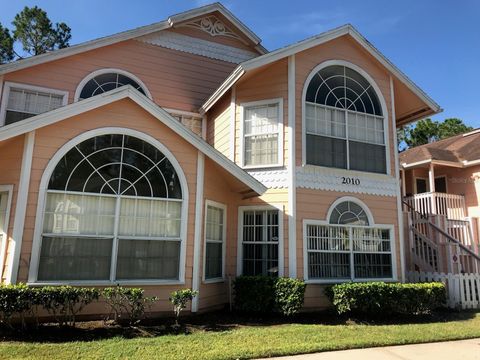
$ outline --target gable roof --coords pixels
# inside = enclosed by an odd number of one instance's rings
[[[430,163],[439,163],[452,166],[463,167],[470,166],[480,161],[480,129],[478,129],[467,133],[454,136],[446,139],[412,148],[400,153],[399,157],[401,165],[405,168],[408,168]]]
[[[56,60],[102,47],[110,45],[174,27],[178,23],[217,11],[229,21],[247,38],[255,45],[260,54],[268,52],[264,47],[260,45],[261,40],[258,36],[221,4],[217,2],[212,4],[207,5],[174,15],[163,21],[129,30],[64,48],[1,65],[0,66],[0,75],[33,66]]]
[[[126,85],[99,95],[52,110],[0,128],[0,142],[8,139],[58,122],[63,120],[103,106],[119,100],[128,98],[134,102],[188,142],[208,157],[257,194],[260,195],[266,192],[267,188],[254,178],[210,145],[200,137],[187,128],[163,109],[157,105],[130,85]]]
[[[436,113],[442,110],[438,104],[432,99],[391,62],[350,24],[347,24],[290,45],[241,63],[202,106],[200,110],[202,114],[210,109],[246,72],[274,62],[289,56],[335,39],[348,34],[355,40],[397,78],[421,99]]]

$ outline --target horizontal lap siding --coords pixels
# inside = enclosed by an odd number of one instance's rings
[[[241,134],[240,132],[242,119],[241,118],[241,109],[239,105],[243,103],[248,102],[281,98],[283,99],[283,110],[284,148],[284,165],[288,160],[288,151],[289,145],[285,140],[287,137],[287,127],[288,123],[287,118],[288,110],[288,84],[287,77],[288,68],[286,58],[262,69],[258,74],[253,75],[243,82],[236,84],[236,106],[235,147],[235,162],[239,164],[240,154]]]
[[[103,127],[121,127],[133,129],[147,134],[155,138],[170,150],[180,164],[187,179],[189,195],[186,256],[186,265],[185,274],[186,280],[185,287],[191,287],[195,209],[196,171],[197,150],[171,130],[129,100],[125,99],[106,106],[37,130],[36,135],[30,187],[22,248],[18,281],[25,282],[27,278],[33,239],[39,187],[44,170],[52,156],[67,142],[71,139],[86,131]],[[184,286],[177,286],[154,286],[148,287],[148,292],[161,298],[161,306],[155,306],[153,311],[165,311],[169,292]]]
[[[13,191],[10,212],[9,225],[7,231],[7,248],[5,265],[3,269],[0,269],[0,283],[4,281],[6,278],[8,264],[7,263],[11,253],[12,243],[12,238],[11,240],[14,222],[14,216],[16,207],[17,193],[20,176],[24,142],[24,136],[21,135],[0,143],[0,185],[13,185]]]
[[[228,92],[209,112],[207,116],[207,142],[224,155],[228,157],[230,156],[230,127],[231,123],[230,108],[230,92]]]
[[[211,94],[230,73],[234,69],[235,64],[151,45],[134,40],[130,40],[101,48],[11,73],[5,75],[4,80],[69,91],[69,102],[73,101],[75,90],[82,79],[93,71],[104,68],[117,68],[130,72],[142,80],[152,95],[155,102],[164,107],[188,111],[196,111]]]

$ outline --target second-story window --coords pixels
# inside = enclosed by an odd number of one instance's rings
[[[270,100],[242,104],[243,110],[243,161],[242,165],[245,167],[261,167],[278,166],[282,164],[282,140],[282,99]]]
[[[387,173],[384,119],[379,99],[371,84],[359,73],[345,66],[334,65],[323,68],[314,75],[307,87],[305,102],[305,120],[306,164],[378,173]]]
[[[3,97],[2,115],[0,119],[0,125],[9,125],[36,115],[50,111],[60,107],[66,104],[68,95],[67,92],[27,85],[6,82]]]

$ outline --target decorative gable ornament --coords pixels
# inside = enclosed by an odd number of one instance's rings
[[[234,38],[243,41],[238,35],[231,30],[219,19],[216,16],[212,15],[211,16],[207,16],[182,25],[181,26],[189,27],[199,29],[213,36],[224,36]]]

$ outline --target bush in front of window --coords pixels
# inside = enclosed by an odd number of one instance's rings
[[[175,321],[175,327],[179,328],[179,323],[178,321],[181,313],[187,306],[188,302],[193,300],[197,296],[199,292],[191,289],[182,289],[172,292],[170,295],[169,301],[172,303],[174,309]]]
[[[235,279],[234,283],[235,305],[235,309],[240,312],[264,314],[279,313],[285,316],[290,316],[299,312],[303,305],[306,285],[303,281],[297,279],[262,276],[240,276]]]
[[[367,283],[347,283],[334,285],[327,288],[326,293],[336,310],[339,314],[350,313],[364,315],[373,315],[404,314],[408,315],[427,314],[431,313],[435,310],[444,306],[446,301],[446,290],[444,284],[440,283],[424,283],[410,284],[375,282]]]

